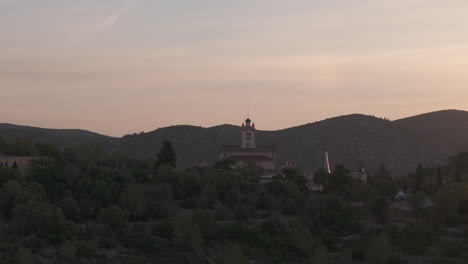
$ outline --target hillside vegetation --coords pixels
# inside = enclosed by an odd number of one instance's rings
[[[213,167],[186,170],[175,167],[178,156],[169,140],[161,142],[162,147],[155,160],[137,159],[117,153],[109,153],[100,146],[71,146],[60,150],[51,145],[26,141],[22,142],[3,140],[0,145],[0,152],[11,152],[50,157],[37,163],[32,175],[24,176],[14,167],[0,167],[0,264],[99,263],[132,264],[136,263],[195,264],[340,264],[363,263],[367,264],[444,263],[462,264],[468,262],[468,153],[462,153],[451,158],[448,166],[442,168],[418,168],[416,175],[394,180],[384,173],[369,176],[367,184],[354,178],[345,166],[338,164],[331,174],[323,170],[316,171],[313,182],[324,187],[322,192],[311,192],[306,177],[297,169],[285,168],[269,182],[261,183],[262,168],[251,162],[234,169],[221,160]],[[398,200],[394,197],[400,189],[407,189],[408,200]],[[436,179],[426,176],[435,169],[438,175]]]
[[[278,148],[278,163],[282,163],[287,159],[293,159],[297,167],[307,171],[312,171],[322,166],[325,152],[328,150],[332,164],[345,164],[353,170],[360,164],[372,171],[376,171],[380,164],[385,164],[396,175],[401,175],[413,170],[420,162],[426,166],[434,166],[445,163],[448,156],[464,151],[468,151],[468,111],[446,110],[416,116],[394,121],[357,114],[332,118],[317,122],[277,131],[258,131],[257,138],[259,144],[275,144]],[[179,156],[177,166],[185,168],[191,167],[199,161],[207,161],[213,164],[218,160],[220,147],[225,144],[239,144],[239,126],[225,125],[207,128],[184,125],[162,128],[151,132],[129,135],[122,138],[112,138],[81,130],[56,130],[0,125],[0,136],[9,138],[16,137],[29,137],[36,141],[43,141],[64,146],[80,143],[89,144],[102,143],[109,152],[119,152],[139,158],[154,158],[159,151],[161,141],[166,138],[172,141]],[[257,120],[257,127],[261,128],[261,120]]]

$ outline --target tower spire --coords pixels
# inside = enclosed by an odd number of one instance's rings
[[[329,160],[328,151],[326,151],[325,156],[324,168],[330,175],[331,173],[331,169]]]

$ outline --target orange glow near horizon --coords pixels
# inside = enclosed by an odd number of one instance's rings
[[[0,3],[0,67],[0,122],[55,128],[80,128],[114,136],[155,129],[171,125],[188,124],[207,127],[227,123],[239,125],[243,118],[245,105],[251,105],[251,115],[260,130],[274,130],[308,123],[339,115],[360,113],[396,119],[435,110],[450,109],[468,110],[468,36],[466,32],[468,5],[466,1],[416,0],[374,1],[357,0],[351,4],[343,1],[312,1],[299,0],[293,5],[286,1],[243,0],[232,4],[212,0],[188,1],[186,6],[146,0],[96,1],[86,0],[76,3],[62,3],[46,0],[40,2],[8,0]]]

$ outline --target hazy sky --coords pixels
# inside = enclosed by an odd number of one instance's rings
[[[278,129],[311,122],[342,114],[363,113],[394,119],[440,109],[468,109],[468,0],[177,0],[0,0],[0,122],[59,128],[81,128],[115,136],[180,124],[209,126],[227,123],[241,124],[247,104],[258,129]]]

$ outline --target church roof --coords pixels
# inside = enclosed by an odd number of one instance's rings
[[[0,152],[0,158],[5,159],[23,160],[35,160],[46,159],[49,157],[44,157],[26,156],[16,156],[10,155],[3,153]]]
[[[231,155],[233,156],[229,156],[228,159],[238,162],[241,161],[271,161],[275,159],[273,159],[269,157],[260,155],[251,155],[247,156],[243,155]]]
[[[241,146],[237,145],[224,145],[222,148],[222,152],[276,152],[276,146],[272,145],[262,146],[256,146],[256,148],[241,148]]]

